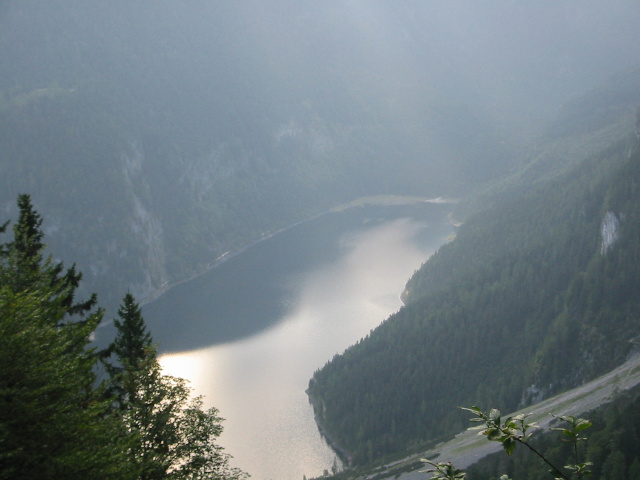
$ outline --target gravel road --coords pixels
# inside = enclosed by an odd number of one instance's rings
[[[591,410],[612,400],[618,392],[630,389],[640,383],[640,354],[637,354],[622,365],[607,374],[581,386],[514,413],[510,415],[524,413],[531,414],[530,421],[535,421],[539,423],[540,427],[547,428],[553,417],[548,414],[580,416]],[[434,459],[441,462],[450,461],[458,468],[466,468],[486,456],[500,450],[501,446],[498,442],[490,442],[476,431],[466,431],[459,434],[453,439],[419,456],[413,456],[400,463],[421,458]],[[402,474],[396,478],[400,480],[423,480],[428,478],[428,474],[416,471]]]

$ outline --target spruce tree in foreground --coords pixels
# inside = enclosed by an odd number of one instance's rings
[[[152,344],[152,338],[146,327],[145,323],[141,310],[134,297],[131,293],[127,293],[118,311],[119,318],[114,319],[114,323],[117,329],[117,335],[113,343],[113,352],[118,358],[122,364],[134,370],[140,369],[142,361],[149,355],[149,348]]]
[[[204,412],[202,398],[190,398],[191,391],[184,379],[163,375],[157,359],[157,353],[137,303],[131,294],[127,293],[118,311],[119,318],[113,320],[118,332],[110,348],[118,365],[108,368],[112,376],[113,390],[116,394],[117,409],[127,430],[132,433],[134,439],[128,451],[129,464],[133,466],[140,480],[171,479],[239,479],[247,477],[244,473],[229,466],[230,456],[215,442],[222,431],[221,419],[215,407]]]
[[[54,263],[51,256],[44,258],[44,251],[46,246],[43,242],[44,234],[41,229],[42,219],[38,212],[33,207],[30,196],[26,194],[20,194],[17,201],[19,212],[18,220],[13,228],[13,241],[4,244],[0,250],[4,264],[0,270],[0,284],[8,287],[14,292],[18,292],[37,289],[47,292],[51,300],[56,300],[65,310],[65,318],[68,322],[70,316],[82,317],[89,314],[98,302],[95,293],[86,301],[74,304],[76,290],[82,277],[81,273],[77,272],[74,265],[63,273],[64,267],[61,262]],[[8,221],[0,230],[0,234],[5,232]],[[77,322],[82,318],[76,318]]]
[[[88,340],[103,316],[100,310],[91,311],[96,299],[78,305],[72,302],[81,276],[72,268],[63,274],[63,265],[43,256],[45,246],[42,241],[41,218],[33,208],[28,195],[21,195],[18,200],[20,215],[14,229],[13,241],[0,245],[0,478],[71,479],[132,478],[124,461],[124,431],[119,420],[107,416],[108,407],[95,383],[94,369],[96,358]],[[0,233],[7,229],[5,223]]]
[[[125,374],[129,375],[133,372],[139,372],[149,356],[155,356],[152,347],[152,338],[146,327],[140,308],[132,294],[127,292],[118,311],[118,318],[113,319],[117,332],[116,337],[110,346],[101,354],[104,359],[114,354],[117,361],[116,366],[104,360],[103,362],[110,377],[109,387],[107,389],[108,396],[112,397],[117,409],[122,410],[130,405],[129,400],[133,393],[125,390],[123,383]]]
[[[201,398],[191,399],[185,380],[162,375],[155,351],[135,299],[128,293],[119,312],[118,335],[111,348],[119,364],[108,370],[112,377],[104,384],[98,384],[95,373],[98,355],[90,345],[90,339],[102,317],[102,310],[95,308],[95,295],[85,302],[75,303],[74,297],[82,275],[73,268],[64,271],[62,264],[44,257],[42,220],[33,207],[27,194],[18,197],[19,216],[12,241],[0,244],[0,479],[143,480],[148,479],[239,479],[247,476],[229,466],[229,458],[215,442],[223,429],[216,409],[203,411]],[[8,222],[0,226],[0,234],[5,234]],[[118,387],[118,395],[111,394],[114,385]]]

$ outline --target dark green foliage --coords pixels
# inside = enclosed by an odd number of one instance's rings
[[[39,293],[26,293],[14,294],[3,286],[0,292],[0,421],[0,478],[106,478],[120,471],[120,478],[126,478],[118,439],[121,435],[119,424],[105,417],[107,404],[99,400],[98,395],[93,389],[94,376],[92,370],[94,363],[92,356],[78,347],[95,325],[60,330],[51,321],[61,321],[64,309],[45,301]]]
[[[430,480],[463,480],[466,478],[466,474],[463,470],[457,469],[450,463],[443,462],[439,463],[435,463],[428,460],[423,460],[424,463],[426,463],[432,467],[424,472],[431,474]]]
[[[15,292],[26,291],[39,288],[47,288],[51,290],[52,298],[58,299],[64,308],[67,315],[81,315],[90,311],[95,305],[97,300],[94,294],[86,301],[74,304],[74,296],[82,277],[81,273],[76,272],[75,265],[63,272],[63,263],[53,263],[51,256],[45,259],[44,254],[45,245],[42,241],[44,235],[41,229],[42,220],[39,214],[34,209],[29,195],[21,194],[18,199],[19,218],[13,228],[13,240],[3,246],[3,255],[7,262],[0,269],[0,283],[11,288]]]
[[[18,203],[20,215],[14,229],[14,240],[0,245],[0,479],[26,478],[33,479],[202,479],[242,479],[245,474],[228,466],[229,456],[214,442],[222,431],[221,420],[216,409],[203,410],[201,398],[192,399],[185,380],[163,376],[138,306],[132,294],[126,294],[116,322],[118,333],[111,349],[101,355],[115,353],[118,367],[107,365],[111,378],[100,384],[95,373],[99,356],[89,343],[102,317],[102,310],[92,311],[96,297],[85,303],[74,303],[74,295],[81,276],[72,268],[62,274],[63,266],[43,257],[45,248],[40,216],[33,208],[28,195],[20,195]],[[0,229],[1,234],[7,229],[5,223]]]
[[[113,319],[116,327],[116,337],[109,347],[101,352],[100,357],[109,376],[107,396],[113,399],[118,409],[122,410],[129,404],[131,392],[127,391],[124,384],[124,380],[127,374],[141,369],[143,364],[147,363],[149,357],[154,355],[151,336],[147,329],[138,304],[132,294],[128,292],[118,310],[119,318]],[[110,363],[111,355],[115,356],[116,364]]]
[[[191,398],[191,391],[184,379],[162,375],[156,351],[137,302],[131,293],[127,293],[118,311],[119,319],[114,320],[117,331],[116,338],[105,353],[115,355],[116,366],[105,362],[110,376],[107,389],[116,406],[112,413],[119,419],[131,437],[127,447],[127,461],[140,480],[220,478],[231,479],[241,479],[245,477],[244,473],[229,466],[229,456],[215,443],[222,431],[221,419],[216,408],[203,411],[201,398]]]
[[[138,370],[141,364],[149,354],[149,349],[152,344],[151,334],[147,330],[140,308],[135,299],[131,293],[127,293],[124,298],[118,312],[119,319],[113,319],[117,330],[117,334],[111,349],[123,366],[134,370]]]
[[[123,461],[120,423],[106,416],[108,403],[100,400],[100,394],[94,390],[95,377],[93,371],[95,360],[91,352],[85,350],[89,335],[96,325],[92,322],[79,326],[59,328],[56,323],[62,322],[65,310],[59,303],[51,302],[41,291],[14,293],[3,286],[0,291],[0,478],[71,479],[132,478],[127,476],[128,467]]]
[[[408,283],[407,305],[360,342],[332,360],[312,377],[308,390],[318,406],[316,413],[333,438],[352,455],[355,464],[366,463],[390,453],[430,444],[465,426],[462,418],[451,406],[476,401],[510,411],[537,398],[574,386],[620,364],[634,348],[630,340],[640,334],[637,314],[640,310],[640,201],[637,193],[640,182],[640,150],[634,141],[619,142],[582,163],[567,175],[469,219],[460,228],[454,241],[442,247]],[[603,250],[602,221],[612,215],[617,219],[617,239]]]
[[[9,265],[14,270],[17,275],[36,275],[40,269],[40,264],[42,260],[42,252],[44,248],[42,241],[44,235],[41,230],[42,219],[38,213],[33,210],[29,195],[19,195],[17,202],[20,214],[18,222],[15,225],[13,230],[14,236],[13,242],[8,245],[8,249],[12,254],[9,258]],[[17,281],[20,288],[27,288],[30,283]]]
[[[40,216],[33,210],[28,196],[22,194],[19,198],[20,217],[14,228],[14,240],[3,245],[0,275],[0,478],[108,478],[112,475],[127,478],[127,467],[121,462],[123,434],[119,423],[106,416],[109,404],[95,388],[96,380],[93,369],[97,358],[89,347],[89,339],[102,317],[102,311],[89,312],[94,302],[72,304],[79,276],[73,268],[60,277],[62,265],[53,263],[51,259],[43,260],[44,247]]]
[[[243,479],[247,476],[242,472],[229,466],[230,456],[215,442],[222,432],[221,419],[216,408],[203,410],[201,398],[190,398],[190,390],[183,379],[163,375],[152,348],[137,370],[126,369],[122,377],[123,388],[127,393],[127,400],[122,409],[122,420],[128,431],[132,432],[134,438],[128,453],[128,462],[137,473],[140,480],[173,479],[199,479],[203,478],[226,479]]]
[[[525,448],[535,456],[537,460],[548,468],[550,476],[556,480],[568,480],[575,476],[579,480],[591,475],[592,462],[583,460],[584,451],[578,445],[588,439],[583,436],[585,430],[592,427],[592,423],[588,420],[571,416],[560,416],[552,415],[561,422],[561,427],[553,427],[549,430],[560,431],[563,436],[561,440],[570,444],[572,452],[571,458],[562,466],[540,451],[539,447],[533,445],[531,438],[535,432],[540,428],[537,422],[528,423],[527,419],[530,415],[521,414],[502,420],[500,411],[495,409],[485,412],[477,406],[461,409],[472,413],[471,423],[481,423],[468,430],[480,430],[480,434],[486,436],[487,440],[499,442],[509,457],[513,456],[517,446]],[[421,461],[436,468],[427,471],[433,474],[429,480],[465,478],[467,473],[454,468],[451,462],[435,462],[425,459]],[[509,475],[502,474],[499,480],[509,480]],[[447,472],[457,472],[456,476],[444,474]],[[616,478],[623,478],[623,474]]]

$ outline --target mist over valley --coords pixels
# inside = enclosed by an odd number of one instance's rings
[[[378,467],[380,478],[392,478],[391,462],[429,449],[467,427],[467,417],[454,406],[479,404],[512,412],[573,388],[609,372],[637,354],[640,305],[640,196],[640,82],[639,3],[629,0],[594,2],[490,0],[479,4],[412,0],[264,1],[157,0],[90,2],[75,0],[10,0],[0,3],[0,226],[7,220],[0,250],[0,295],[6,356],[23,348],[12,322],[24,318],[30,330],[32,298],[58,298],[63,290],[38,297],[35,292],[61,280],[75,295],[57,305],[73,318],[72,302],[96,293],[105,318],[86,336],[103,349],[122,329],[112,322],[128,293],[139,302],[163,367],[192,380],[206,407],[217,407],[230,425],[226,447],[257,479],[310,477],[365,478]],[[45,281],[24,284],[18,226],[30,220],[47,246],[33,256]],[[629,479],[640,467],[639,451],[610,442],[593,453],[600,456],[592,479],[610,479],[602,465],[619,465]],[[77,286],[72,275],[48,270],[47,257],[83,273]],[[638,401],[635,389],[615,408],[636,416]],[[254,450],[271,434],[279,440],[260,457]],[[20,194],[28,194],[43,222],[23,214],[31,207]],[[244,444],[249,420],[262,433]],[[0,438],[0,459],[8,451],[12,433]],[[109,478],[148,478],[122,469]],[[614,430],[616,414],[599,413]],[[317,340],[304,349],[295,342],[308,337]],[[7,373],[0,389],[15,388]],[[240,472],[227,470],[224,478],[243,478]],[[171,367],[171,354],[188,368]],[[298,427],[313,439],[298,441]],[[478,466],[477,475],[497,466]]]

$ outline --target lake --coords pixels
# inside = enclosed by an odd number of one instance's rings
[[[356,207],[323,215],[267,238],[200,277],[176,286],[143,308],[143,314],[160,348],[162,367],[166,373],[190,380],[196,394],[205,396],[205,407],[216,406],[224,419],[224,432],[218,441],[234,457],[232,464],[248,472],[255,480],[316,478],[339,461],[318,432],[305,390],[314,371],[361,338],[401,307],[400,295],[408,278],[453,232],[448,217],[451,204],[421,202],[413,205]]]

